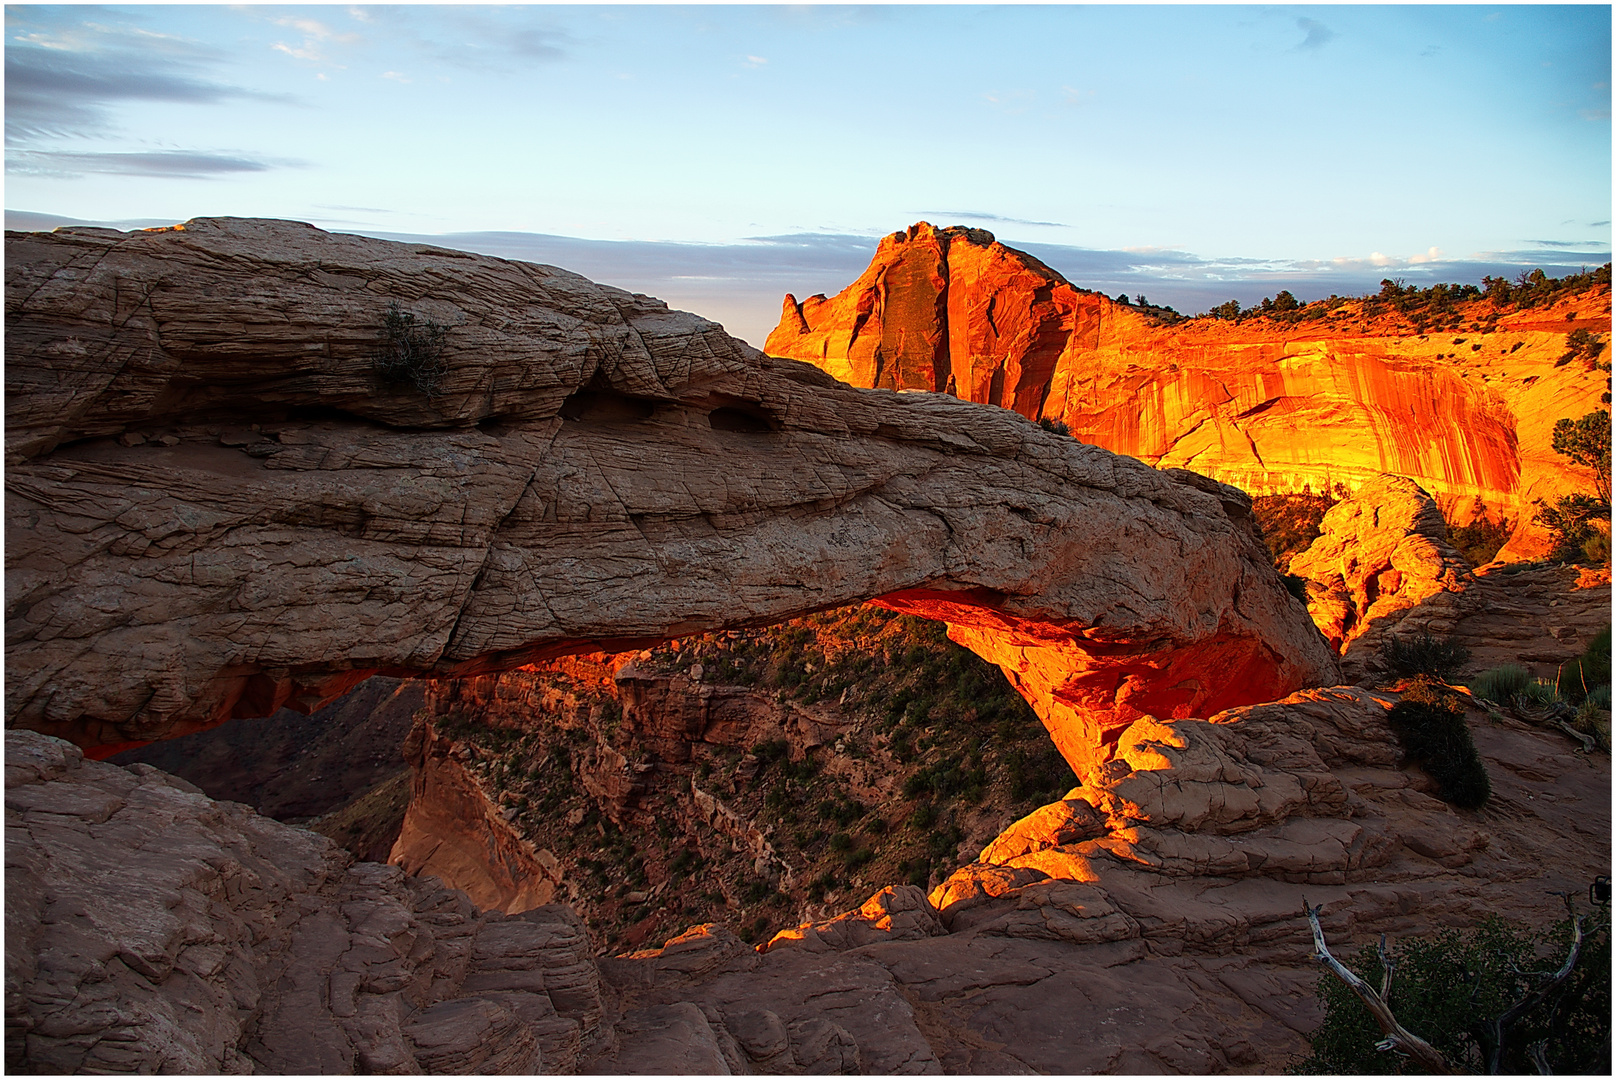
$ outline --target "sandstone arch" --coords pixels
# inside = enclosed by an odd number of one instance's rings
[[[934,395],[851,389],[806,364],[763,356],[705,320],[558,269],[322,232],[293,222],[202,218],[171,229],[127,234],[91,229],[7,236],[7,721],[105,750],[287,705],[309,708],[372,673],[466,675],[583,649],[622,648],[698,630],[762,624],[866,599],[947,621],[958,640],[1006,668],[1082,776],[1106,760],[1105,741],[1141,714],[1196,716],[1334,680],[1335,659],[1272,571],[1237,490],[1048,434],[1014,413]],[[445,326],[446,377],[436,395],[384,383],[371,363],[390,302]]]

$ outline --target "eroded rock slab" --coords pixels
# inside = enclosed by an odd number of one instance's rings
[[[1471,591],[1476,581],[1466,561],[1448,540],[1446,525],[1435,500],[1414,481],[1403,476],[1381,475],[1366,482],[1357,492],[1327,510],[1320,524],[1321,534],[1307,550],[1292,558],[1291,572],[1308,580],[1309,612],[1331,645],[1340,651],[1353,671],[1376,665],[1389,634],[1448,633],[1459,619],[1477,609],[1480,599]]]
[[[569,909],[551,906],[509,919],[473,908],[464,895],[391,867],[355,862],[326,838],[259,816],[240,804],[215,802],[184,782],[142,763],[125,768],[85,760],[75,746],[37,733],[12,730],[6,741],[6,1018],[8,1071],[322,1074],[364,1072],[570,1072],[602,1016],[599,976],[584,928]]]
[[[97,748],[156,738],[286,705],[308,710],[374,672],[470,675],[590,647],[621,647],[694,630],[768,622],[868,598],[951,622],[963,641],[1011,669],[1081,774],[1103,735],[1143,714],[1195,715],[1333,680],[1333,660],[1267,563],[1242,493],[1187,472],[1170,473],[1044,432],[1014,413],[937,396],[853,390],[805,363],[766,358],[704,320],[556,269],[323,232],[291,222],[204,218],[173,229],[126,234],[84,229],[8,237],[7,720]],[[389,382],[375,366],[390,308],[444,326],[441,381],[430,392]]]

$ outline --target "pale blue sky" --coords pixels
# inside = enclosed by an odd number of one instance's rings
[[[1384,275],[1466,281],[1513,266],[1571,267],[1610,258],[1610,8],[1595,6],[1100,7],[674,7],[16,6],[7,8],[7,210],[13,224],[51,223],[27,214],[103,222],[166,221],[204,215],[285,216],[348,232],[461,236],[457,245],[553,262],[711,315],[760,345],[783,292],[834,291],[859,272],[880,235],[919,220],[990,227],[1004,241],[1035,250],[1080,285],[1147,295],[1189,311],[1290,287],[1304,296],[1369,288]]]

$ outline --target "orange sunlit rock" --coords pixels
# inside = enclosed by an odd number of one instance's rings
[[[1558,417],[1580,417],[1598,406],[1606,379],[1581,363],[1561,363],[1568,332],[1579,327],[1606,336],[1610,329],[1610,289],[1606,285],[1548,306],[1503,315],[1488,331],[1418,334],[1363,319],[1350,304],[1335,325],[1256,319],[1159,325],[1136,308],[1076,287],[1034,257],[997,243],[986,231],[921,223],[883,239],[866,273],[834,297],[785,298],[781,322],[766,340],[767,353],[808,361],[852,385],[941,392],[1065,423],[1076,438],[1162,466],[1184,466],[1257,494],[1356,486],[1381,472],[1410,476],[1461,522],[1473,516],[1475,499],[1520,525],[1505,555],[1522,559],[1543,553],[1543,533],[1529,525],[1534,502],[1585,487],[1589,479],[1553,452],[1549,436]],[[1491,302],[1477,301],[1465,320],[1486,318]]]

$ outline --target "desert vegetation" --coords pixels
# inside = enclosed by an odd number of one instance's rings
[[[1344,965],[1329,954],[1314,912],[1310,909],[1319,957],[1336,972],[1321,977],[1317,990],[1326,1017],[1311,1039],[1312,1054],[1289,1071],[1301,1074],[1393,1074],[1443,1072],[1499,1074],[1610,1074],[1610,909],[1608,887],[1590,915],[1577,915],[1568,896],[1569,917],[1541,933],[1494,916],[1466,929],[1448,928],[1427,936],[1360,950]]]
[[[1608,409],[1593,411],[1576,420],[1560,418],[1553,429],[1552,444],[1553,450],[1588,472],[1592,493],[1574,493],[1562,496],[1550,504],[1537,500],[1536,520],[1550,530],[1553,546],[1550,558],[1561,561],[1585,561],[1598,565],[1608,565],[1610,553],[1611,478],[1611,414]]]
[[[1473,567],[1483,566],[1492,561],[1508,540],[1513,530],[1513,524],[1501,514],[1495,518],[1484,502],[1478,496],[1473,502],[1470,521],[1462,525],[1448,524],[1448,537],[1451,543]]]
[[[1559,278],[1550,278],[1540,269],[1519,273],[1514,279],[1484,277],[1480,285],[1439,283],[1423,288],[1400,279],[1384,279],[1378,292],[1356,296],[1335,296],[1303,303],[1286,290],[1248,306],[1231,299],[1193,318],[1240,322],[1260,318],[1287,324],[1325,321],[1392,320],[1403,322],[1413,333],[1469,331],[1479,333],[1491,331],[1500,317],[1511,312],[1546,306],[1570,295],[1611,282],[1611,263]],[[1604,347],[1588,330],[1571,332],[1577,342],[1568,341],[1568,354],[1595,363]]]
[[[1465,707],[1462,697],[1437,680],[1422,675],[1404,690],[1401,699],[1390,711],[1388,720],[1407,758],[1419,764],[1434,780],[1443,799],[1463,809],[1475,809],[1485,804],[1490,795],[1489,777],[1464,719]]]
[[[430,319],[420,318],[395,303],[390,304],[384,318],[381,344],[372,355],[372,367],[388,385],[408,387],[431,398],[439,394],[448,369],[443,357],[446,328]]]
[[[1592,638],[1583,654],[1560,666],[1554,678],[1535,678],[1521,664],[1506,664],[1484,671],[1470,680],[1469,692],[1487,707],[1495,719],[1506,712],[1521,721],[1562,730],[1581,741],[1587,751],[1597,747],[1609,752],[1611,745],[1611,639],[1609,626]]]
[[[1324,515],[1344,495],[1344,489],[1339,487],[1331,493],[1314,494],[1309,489],[1299,493],[1256,496],[1253,500],[1253,512],[1276,569],[1282,574],[1287,574],[1291,559],[1308,548],[1321,533],[1320,524]]]
[[[652,733],[637,729],[614,692],[555,671],[540,674],[551,702],[570,702],[519,726],[499,726],[471,712],[433,717],[438,733],[466,743],[474,772],[534,846],[553,852],[579,890],[572,900],[604,948],[620,950],[700,922],[723,922],[749,942],[837,909],[880,884],[906,882],[928,887],[959,865],[963,844],[985,842],[1011,821],[1067,792],[1077,781],[1030,708],[996,668],[948,640],[943,625],[865,606],[830,611],[771,627],[682,638],[638,655],[635,662],[644,673],[688,676],[695,668],[703,685],[745,688],[775,700],[811,708],[845,728],[826,744],[809,745],[780,735],[737,746],[691,741],[688,766],[657,761]],[[764,834],[777,859],[763,867],[742,838],[693,822],[689,808],[691,785],[721,800],[738,820]],[[608,805],[589,789],[600,760],[646,763],[650,780],[638,806]]]
[[[1401,675],[1447,680],[1453,678],[1469,660],[1469,650],[1457,642],[1425,632],[1404,636],[1389,636],[1384,643],[1382,654],[1388,668]]]

